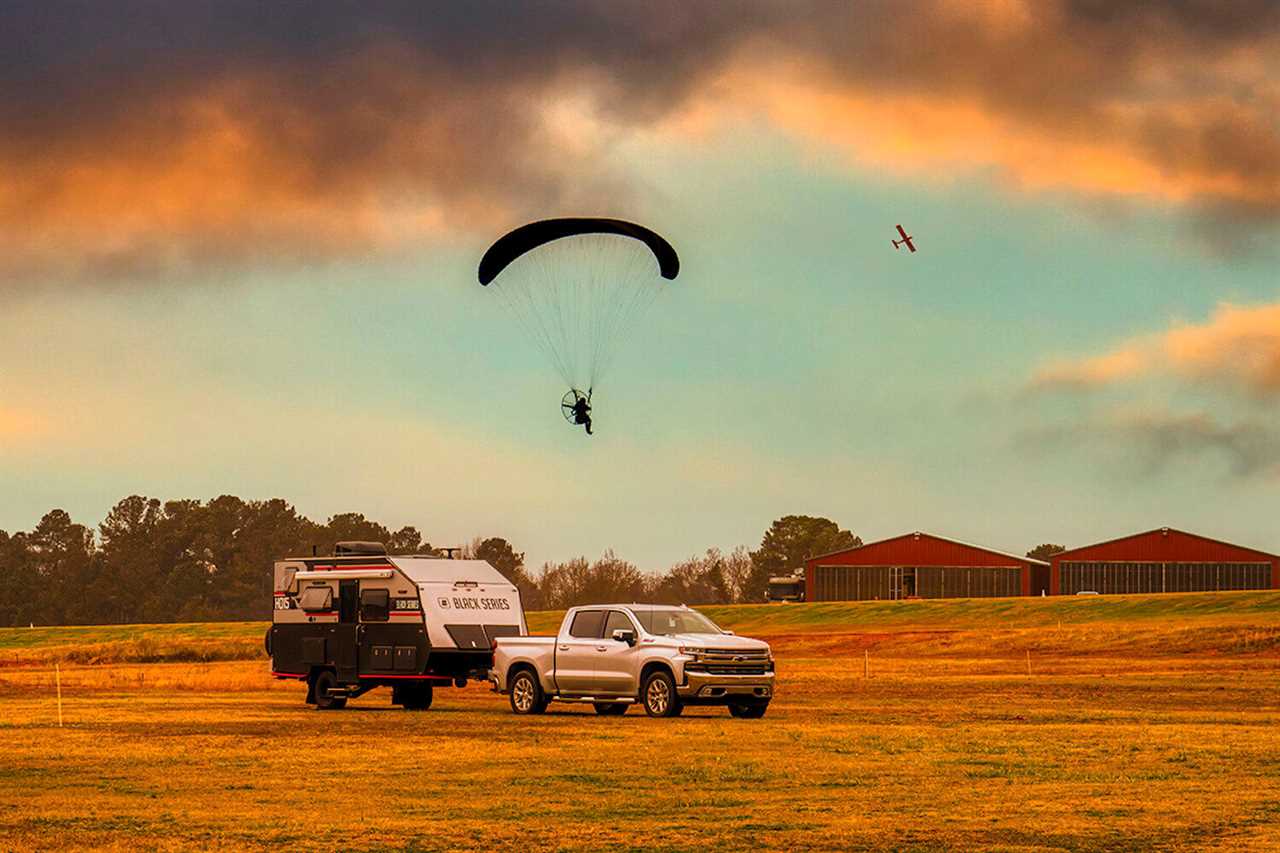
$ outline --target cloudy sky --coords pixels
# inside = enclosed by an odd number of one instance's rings
[[[92,525],[121,496],[287,498],[315,519],[350,510],[421,529],[436,544],[500,533],[539,561],[614,549],[650,569],[713,545],[755,544],[772,518],[791,512],[829,515],[869,540],[919,528],[1019,552],[1044,540],[1074,545],[1166,524],[1280,551],[1280,6],[1269,0],[1171,0],[1126,5],[1098,0],[497,3],[7,2],[0,25],[0,529],[27,529],[55,505]],[[682,276],[637,324],[597,400],[597,434],[589,439],[558,416],[561,380],[474,275],[477,260],[495,236],[529,219],[571,214],[624,216],[661,230],[681,252]],[[917,255],[893,251],[897,222],[916,236]]]

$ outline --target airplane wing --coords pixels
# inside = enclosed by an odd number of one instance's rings
[[[903,239],[907,239],[908,236],[902,226],[900,224],[896,226],[899,233]]]

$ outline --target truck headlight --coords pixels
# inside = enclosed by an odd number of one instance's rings
[[[695,657],[706,653],[706,649],[701,647],[693,647],[679,646],[679,654]]]

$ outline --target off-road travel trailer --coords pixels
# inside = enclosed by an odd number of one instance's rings
[[[343,708],[348,700],[379,686],[392,686],[392,701],[409,709],[424,709],[430,706],[434,686],[464,686],[468,679],[486,679],[493,662],[492,642],[496,637],[525,635],[527,630],[518,590],[487,562],[422,556],[389,556],[381,543],[339,543],[332,557],[290,557],[274,563],[273,623],[265,639],[274,677],[307,682],[306,701],[322,709]]]

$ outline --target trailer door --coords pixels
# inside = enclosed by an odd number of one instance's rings
[[[359,580],[341,580],[339,590],[339,622],[336,628],[334,658],[339,682],[355,682],[358,678],[358,640]]]

